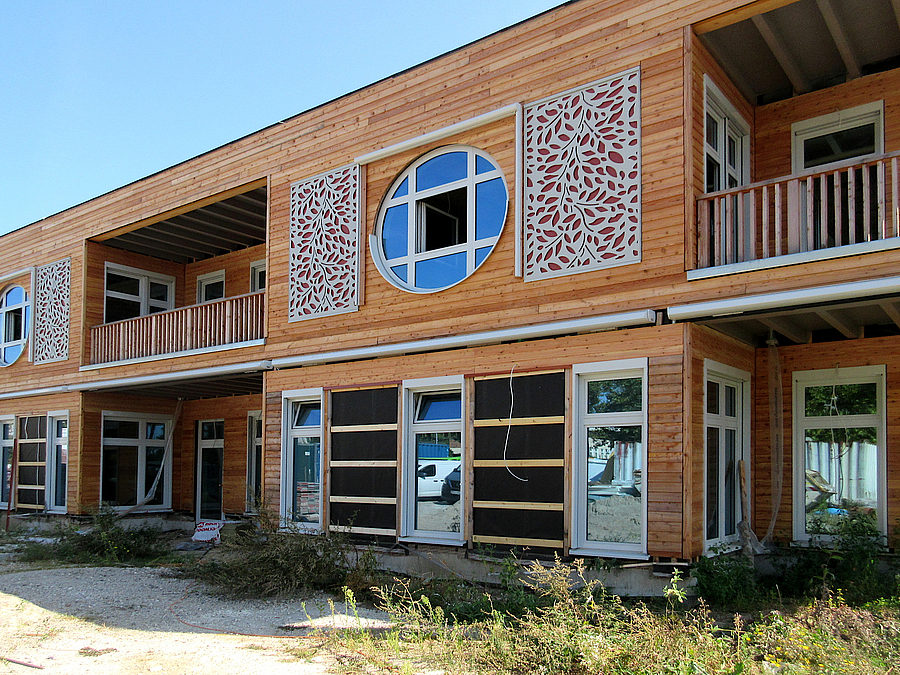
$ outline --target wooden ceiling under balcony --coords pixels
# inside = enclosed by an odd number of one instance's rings
[[[762,0],[739,10],[710,19],[694,26],[695,32],[750,103],[760,105],[832,86],[869,74],[900,67],[900,0]]]
[[[265,243],[267,224],[267,188],[258,186],[241,193],[221,197],[218,201],[208,200],[106,233],[92,239],[106,245],[149,256],[184,264],[215,257]]]

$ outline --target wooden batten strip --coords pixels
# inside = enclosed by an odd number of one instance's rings
[[[550,511],[563,511],[563,504],[559,503],[516,502],[477,500],[473,502],[473,508],[521,510]]]
[[[557,369],[516,370],[512,373],[512,377],[529,376],[560,373],[566,371],[562,368],[555,368]],[[466,375],[476,381],[498,379],[508,379],[511,375],[509,371],[503,372],[498,372],[493,373],[473,375]]]
[[[332,461],[330,464],[330,468],[394,468],[397,464],[396,460],[374,460],[364,461],[366,460],[356,461],[344,460],[342,461]]]
[[[397,503],[396,498],[390,497],[373,497],[355,496],[333,495],[329,498],[332,503],[348,503],[371,504],[381,504],[392,505]]]
[[[477,535],[472,538],[475,543],[479,543],[505,545],[532,546],[551,548],[563,548],[563,540],[552,540],[521,538],[514,538],[487,536],[479,536]]]
[[[380,431],[396,431],[399,426],[395,423],[389,424],[379,424],[357,425],[334,426],[330,429],[332,433],[350,433],[357,432]]]
[[[398,532],[394,529],[359,527],[349,527],[333,525],[329,525],[329,531],[340,532],[357,534],[382,535],[396,537]]]
[[[474,427],[513,426],[542,425],[553,424],[565,424],[565,416],[548,416],[546,417],[516,418],[479,419],[474,421]]]
[[[532,459],[504,460],[474,460],[474,468],[492,468],[515,467],[540,467],[544,468],[555,467],[564,467],[564,459]]]
[[[356,391],[360,391],[378,389],[394,388],[403,383],[399,381],[390,381],[388,382],[378,382],[361,386],[347,387],[340,386],[324,387],[323,390],[333,393],[338,393]]]

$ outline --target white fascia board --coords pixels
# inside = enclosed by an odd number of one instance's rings
[[[443,139],[462,132],[482,126],[503,118],[515,115],[520,108],[517,102],[448,126],[383,148],[360,156],[353,160],[358,164],[363,165],[439,140]]]
[[[188,370],[176,373],[163,373],[81,383],[69,386],[68,391],[90,391],[128,386],[174,382],[205,377],[245,373],[252,373],[272,369],[272,362],[265,360]]]
[[[314,365],[349,360],[380,357],[464,347],[471,347],[511,340],[532,339],[583,332],[593,332],[652,324],[656,322],[656,312],[648,309],[600,316],[483,332],[345,350],[276,358],[271,360],[274,368],[283,368]]]
[[[470,334],[313,354],[284,357],[274,359],[189,370],[176,373],[163,373],[89,382],[5,393],[0,394],[0,400],[52,394],[100,390],[128,386],[174,382],[213,376],[264,371],[272,369],[314,365],[366,358],[373,358],[462,347],[471,347],[510,340],[542,338],[573,333],[593,332],[654,324],[656,320],[656,311],[647,309],[600,316]]]
[[[859,300],[874,296],[900,293],[900,276],[854,282],[787,291],[738,297],[734,298],[672,306],[667,311],[669,318],[674,321],[681,321],[700,318],[709,318],[775,309],[790,308],[802,305]]]

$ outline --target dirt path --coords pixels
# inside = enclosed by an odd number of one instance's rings
[[[0,673],[38,672],[13,660],[41,667],[46,673],[89,673],[93,675],[151,673],[180,674],[239,673],[243,675],[322,674],[335,662],[331,655],[316,647],[322,642],[314,637],[315,631],[337,626],[380,628],[387,626],[386,617],[379,612],[349,608],[322,595],[304,601],[228,601],[213,596],[188,581],[169,577],[156,568],[59,568],[36,570],[13,564],[3,564],[0,577]]]

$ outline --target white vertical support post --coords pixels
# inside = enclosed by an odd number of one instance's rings
[[[514,197],[515,201],[514,218],[515,244],[514,273],[515,277],[523,277],[523,263],[524,207],[523,203],[524,151],[524,115],[522,103],[517,103],[515,115],[515,162]]]

